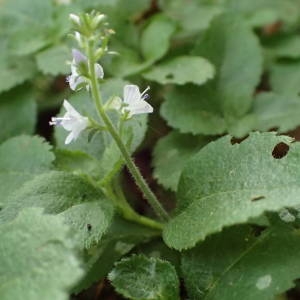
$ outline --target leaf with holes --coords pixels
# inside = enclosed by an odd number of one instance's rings
[[[193,83],[199,85],[203,84],[208,80],[213,78],[215,73],[214,68],[206,59],[200,57],[194,56],[180,56],[173,59],[158,65],[154,67],[142,75],[149,80],[155,81],[161,84],[167,84],[172,83],[182,85],[188,83]]]
[[[20,213],[18,217],[12,222],[0,225],[0,236],[1,240],[0,255],[0,298],[3,300],[20,299],[41,300],[65,300],[69,299],[71,287],[82,277],[83,273],[76,255],[76,251],[69,231],[69,227],[63,224],[62,218],[55,216],[51,216],[42,214],[40,209],[26,209]]]
[[[154,150],[154,158],[153,162],[154,168],[154,176],[158,181],[161,184],[166,188],[171,190],[176,191],[180,176],[183,169],[188,160],[195,154],[205,145],[208,143],[208,139],[201,136],[184,135],[174,131],[159,140]]]
[[[299,267],[300,269],[299,256],[300,237],[296,229],[282,225],[278,225],[266,230],[258,237],[255,237],[254,231],[249,227],[245,226],[239,227],[234,227],[227,229],[223,232],[212,236],[198,246],[183,254],[182,263],[182,268],[185,282],[190,299],[204,300],[215,300],[219,299],[230,300],[264,300],[275,299],[275,296],[284,292],[294,286],[294,280],[300,277]]]
[[[115,264],[115,268],[109,273],[109,279],[118,292],[127,298],[135,300],[143,299],[154,300],[179,300],[179,281],[174,267],[169,262],[154,258],[148,258],[142,255],[134,255],[129,258],[126,258]]]
[[[28,182],[21,188],[16,191],[9,199],[0,214],[0,222],[6,222],[16,217],[19,211],[28,207],[39,207],[44,208],[46,213],[55,214],[60,214],[63,218],[66,224],[69,224],[76,234],[76,238],[82,248],[88,248],[99,241],[110,225],[113,217],[113,205],[109,203],[101,192],[85,179],[79,176],[67,173],[54,171],[39,176]]]
[[[251,218],[260,216],[266,211],[277,211],[286,206],[295,206],[300,204],[300,166],[298,162],[300,153],[300,143],[293,143],[291,138],[284,136],[278,136],[274,133],[254,133],[240,144],[231,144],[230,135],[209,144],[199,151],[187,164],[180,179],[177,195],[178,207],[175,215],[164,228],[163,236],[165,241],[169,246],[179,250],[191,248],[199,241],[203,240],[210,234],[221,231],[225,227],[246,222]],[[281,143],[286,144],[289,148],[288,156],[276,160],[272,155],[275,146]]]
[[[20,187],[26,182],[31,180],[36,176],[53,168],[54,155],[51,151],[53,148],[40,137],[19,136],[9,139],[0,145],[0,196],[0,203],[7,203],[8,195]]]

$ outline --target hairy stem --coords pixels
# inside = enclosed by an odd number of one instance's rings
[[[123,142],[118,132],[107,115],[103,108],[101,96],[99,88],[98,80],[96,76],[95,70],[94,47],[91,41],[88,46],[89,72],[91,84],[91,90],[92,96],[96,106],[99,116],[102,120],[116,143],[126,163],[128,169],[132,175],[137,185],[143,193],[143,194],[159,218],[164,221],[167,221],[169,218],[168,214],[162,206],[150,188],[132,159],[126,146]]]

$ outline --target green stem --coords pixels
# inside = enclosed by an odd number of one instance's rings
[[[91,90],[92,94],[99,116],[102,120],[116,143],[126,163],[127,167],[135,180],[136,183],[141,190],[151,206],[155,212],[163,221],[167,221],[169,218],[168,214],[157,199],[156,197],[149,187],[147,183],[141,174],[139,170],[133,161],[125,145],[119,135],[117,131],[103,108],[102,103],[101,96],[95,71],[94,47],[91,41],[88,46],[89,68],[90,77],[91,83]]]

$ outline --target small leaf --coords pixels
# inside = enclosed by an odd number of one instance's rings
[[[70,66],[67,65],[67,60],[71,61],[71,58],[70,51],[67,47],[62,45],[58,45],[40,52],[36,57],[38,67],[44,74],[48,74],[56,76],[57,75],[70,73]]]
[[[176,191],[180,176],[183,169],[188,160],[202,148],[208,141],[207,139],[201,136],[184,135],[174,131],[159,140],[154,150],[154,158],[153,162],[154,168],[154,176],[158,181],[161,184],[166,188],[170,188],[171,190]]]
[[[115,215],[112,223],[104,237],[102,238],[101,242],[94,247],[85,251],[84,264],[86,275],[82,281],[77,285],[75,291],[76,293],[91,286],[94,283],[107,276],[108,273],[112,270],[114,263],[120,259],[123,256],[129,252],[137,245],[141,243],[144,243],[161,234],[159,231],[134,223],[125,220],[119,216]]]
[[[126,258],[115,264],[115,268],[109,273],[109,280],[111,280],[113,285],[117,291],[127,298],[135,300],[145,299],[154,300],[179,300],[179,281],[174,267],[169,262],[154,258],[150,258],[140,255],[134,255],[129,258]]]
[[[26,209],[12,222],[0,225],[0,236],[1,240],[0,255],[0,298],[3,300],[20,299],[41,300],[65,300],[69,299],[70,291],[71,287],[82,277],[83,273],[76,255],[73,243],[70,238],[69,228],[63,224],[62,219],[56,216],[43,215],[40,209]]]
[[[277,136],[273,133],[254,133],[240,144],[231,144],[229,135],[209,144],[199,151],[188,163],[183,172],[179,183],[177,196],[178,206],[176,215],[166,226],[163,233],[164,239],[169,246],[179,250],[190,248],[200,241],[205,239],[210,234],[221,231],[224,227],[247,222],[251,218],[258,217],[266,211],[278,211],[284,207],[291,207],[300,204],[300,188],[299,184],[300,170],[298,160],[300,148],[298,143],[293,143],[291,138],[284,136]],[[281,159],[277,159],[273,157],[277,144],[285,145],[286,150]]]
[[[183,254],[182,266],[185,282],[190,299],[209,300],[215,300],[219,299],[230,300],[269,300],[291,288],[295,285],[294,282],[300,275],[299,253],[300,237],[297,230],[283,226],[279,226],[273,227],[263,232],[259,237],[255,237],[254,232],[247,226],[241,227],[233,227],[225,230],[221,233],[212,236],[195,248]]]
[[[281,62],[276,63],[271,66],[270,74],[270,78],[272,89],[277,92],[288,94],[300,94],[300,62],[298,61],[291,62]]]
[[[214,76],[214,68],[207,60],[200,57],[194,56],[180,56],[156,66],[151,69],[142,75],[149,80],[155,81],[161,84],[165,84],[172,83],[182,85],[188,83],[192,83],[200,85],[213,78]]]
[[[298,95],[294,95],[281,93],[270,93],[260,93],[256,98],[254,104],[253,112],[257,119],[255,125],[258,130],[262,131],[266,131],[272,128],[278,128],[278,132],[286,132],[295,129],[300,123],[299,114],[300,116],[300,98]]]
[[[155,15],[150,22],[143,32],[141,39],[141,47],[142,53],[146,61],[155,61],[161,58],[165,55],[169,48],[170,44],[170,39],[175,31],[176,27],[175,23],[164,15]]]

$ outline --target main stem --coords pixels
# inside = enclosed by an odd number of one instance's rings
[[[125,145],[119,135],[117,131],[103,108],[99,86],[95,71],[95,65],[94,52],[93,45],[90,43],[88,47],[89,67],[90,76],[91,84],[91,90],[93,98],[95,102],[98,113],[117,145],[122,154],[125,161],[128,169],[134,178],[136,183],[153,209],[155,213],[159,216],[161,220],[166,221],[169,219],[169,216],[156,197],[149,187],[147,183],[141,174],[139,170],[133,161]]]

